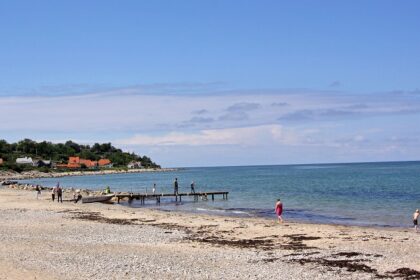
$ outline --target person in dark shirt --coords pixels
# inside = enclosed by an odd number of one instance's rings
[[[57,202],[61,202],[62,204],[62,189],[59,185],[57,188]]]
[[[193,180],[191,183],[191,193],[195,193],[195,184]]]
[[[174,194],[177,195],[178,195],[178,183],[177,178],[175,178],[174,185]]]

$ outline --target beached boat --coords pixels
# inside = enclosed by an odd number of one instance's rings
[[[110,200],[114,197],[114,194],[108,194],[106,195],[94,196],[90,196],[82,197],[81,202],[84,203],[102,202],[106,202]]]
[[[15,181],[11,181],[7,180],[6,181],[2,181],[1,184],[2,185],[9,185],[16,184],[19,182]]]

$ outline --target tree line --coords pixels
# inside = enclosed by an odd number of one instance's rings
[[[83,145],[70,141],[55,144],[47,141],[37,142],[30,139],[25,139],[15,143],[9,143],[5,140],[0,140],[0,158],[3,158],[3,168],[19,169],[15,163],[17,158],[22,157],[31,157],[34,159],[38,159],[51,160],[57,163],[67,163],[69,156],[79,156],[80,158],[92,160],[96,161],[102,158],[107,158],[113,163],[114,167],[126,167],[130,162],[134,161],[141,162],[143,167],[148,168],[160,168],[160,166],[155,163],[147,156],[140,156],[134,153],[123,152],[122,150],[115,147],[110,143],[104,143],[102,144],[96,143],[92,146],[88,145]]]

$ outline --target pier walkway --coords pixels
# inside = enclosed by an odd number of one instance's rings
[[[228,192],[221,191],[223,192],[207,192],[185,193],[177,193],[179,194],[171,193],[165,193],[145,194],[137,193],[117,194],[113,195],[117,198],[118,204],[121,199],[128,199],[129,201],[136,200],[140,200],[140,204],[144,204],[146,199],[156,199],[156,203],[160,204],[160,199],[163,197],[175,197],[175,201],[182,201],[182,197],[193,197],[195,202],[199,200],[199,198],[206,200],[211,196],[211,199],[214,200],[216,195],[222,195],[223,200],[228,200]]]

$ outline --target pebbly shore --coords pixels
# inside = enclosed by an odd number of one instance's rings
[[[52,203],[44,192],[38,200],[33,191],[2,187],[0,194],[0,279],[220,279],[267,279],[271,278],[294,279],[420,279],[420,265],[418,261],[420,234],[410,229],[396,229],[356,227],[298,223],[288,222],[279,225],[275,221],[259,218],[234,218],[161,211],[142,208],[129,208],[118,205],[100,204]]]
[[[106,170],[108,169],[100,170],[72,171],[59,172],[55,171],[49,172],[48,173],[35,170],[31,171],[26,171],[19,173],[14,171],[10,171],[0,170],[0,182],[3,181],[18,180],[40,178],[58,178],[68,176],[88,176],[97,175],[120,174],[134,173],[153,172],[171,172],[179,170],[175,168],[151,168],[147,169],[143,168],[141,169],[124,169],[118,170],[114,169]]]

